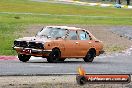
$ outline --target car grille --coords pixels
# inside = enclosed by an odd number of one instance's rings
[[[36,43],[34,42],[29,42],[28,48],[36,48]]]
[[[39,49],[43,49],[44,48],[42,43],[29,42],[23,41],[14,41],[14,46],[19,47],[30,48]]]

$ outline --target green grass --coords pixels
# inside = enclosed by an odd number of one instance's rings
[[[13,55],[17,54],[13,51],[11,47],[12,47],[14,39],[20,37],[20,36],[13,33],[16,32],[20,32],[24,31],[25,27],[25,26],[35,24],[78,24],[97,25],[132,25],[132,10],[128,9],[124,9],[108,8],[95,7],[81,6],[72,5],[56,4],[47,3],[33,2],[26,0],[1,0],[0,3],[0,12],[19,12],[23,13],[27,12],[30,13],[34,13],[34,15],[15,14],[0,14],[0,55]],[[100,17],[83,17],[84,16],[107,16],[106,18]],[[81,15],[82,17],[78,16],[62,16],[65,15]],[[43,16],[38,14],[52,14]],[[37,14],[39,15],[36,15]],[[54,15],[55,14],[57,15]]]
[[[83,6],[72,5],[56,4],[47,3],[37,2],[33,2],[26,0],[1,0],[0,3],[0,12],[25,12],[40,13],[58,14],[70,14],[85,15],[91,15],[98,16],[102,15],[109,16],[126,16],[124,17],[129,16],[127,17],[132,16],[131,10],[129,9],[124,9],[108,8],[93,7]]]
[[[19,30],[15,28],[19,28],[15,26],[18,26],[15,24],[1,23],[0,24],[0,55],[15,55],[16,54],[12,49],[12,45],[14,44],[12,44],[15,38],[19,36],[13,34],[13,32]]]

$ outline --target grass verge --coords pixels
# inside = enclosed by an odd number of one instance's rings
[[[18,33],[16,36],[16,32],[20,32],[24,31],[25,27],[25,26],[29,25],[40,24],[77,24],[96,25],[132,25],[132,14],[130,9],[122,9],[110,8],[92,7],[85,6],[69,5],[59,4],[51,3],[47,3],[33,2],[29,0],[1,0],[0,3],[0,12],[8,12],[11,14],[4,13],[0,13],[0,55],[13,55],[17,54],[12,50],[11,46],[12,47],[14,39],[20,37],[20,36]],[[27,13],[34,13],[32,14],[14,14],[14,12]],[[49,15],[39,15],[41,14],[51,14]],[[64,16],[66,15],[75,15],[73,16]]]

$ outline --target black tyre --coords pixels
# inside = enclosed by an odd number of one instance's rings
[[[87,80],[84,76],[76,76],[76,80],[79,85],[83,85],[86,84]]]
[[[18,54],[18,57],[20,61],[25,62],[29,61],[29,60],[31,56],[30,55]]]
[[[49,55],[47,59],[48,62],[51,63],[58,62],[60,58],[60,56],[61,54],[59,49],[53,49],[51,53]]]
[[[90,50],[92,51],[89,51],[85,57],[86,58],[83,58],[85,62],[92,62],[95,56],[96,55],[94,50]]]

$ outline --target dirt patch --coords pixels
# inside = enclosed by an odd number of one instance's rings
[[[88,83],[82,86],[81,86],[76,83],[76,76],[68,75],[66,76],[14,76],[0,77],[0,88],[130,88],[132,85],[132,83],[126,84],[88,84]]]
[[[132,43],[132,41],[126,38],[116,34],[117,33],[113,33],[111,30],[112,28],[116,29],[117,28],[118,30],[118,26],[113,27],[115,26],[110,27],[112,26],[101,26],[85,25],[66,25],[69,26],[73,26],[83,28],[88,30],[98,39],[104,42],[104,51],[105,49],[106,53],[117,52],[121,52],[121,51],[130,47],[131,47]],[[40,30],[44,27],[48,25],[34,25],[26,27],[26,30],[25,30],[21,33],[20,34],[21,37],[28,36],[33,36]],[[64,26],[63,24],[62,26]]]

